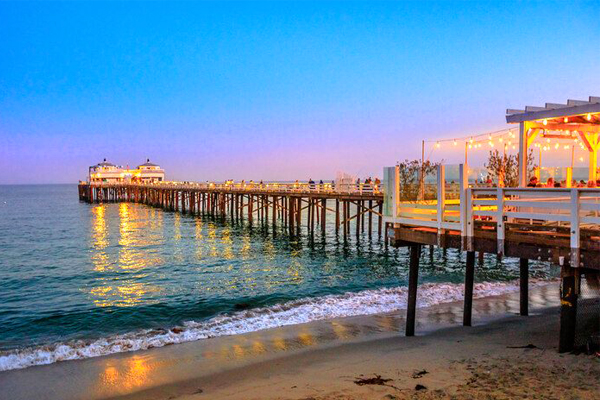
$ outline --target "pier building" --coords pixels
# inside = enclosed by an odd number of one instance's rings
[[[146,162],[140,165],[135,169],[131,169],[108,162],[106,158],[96,165],[89,167],[89,171],[88,178],[90,183],[112,183],[135,182],[147,183],[164,181],[165,175],[164,171],[159,165],[152,163],[147,158]]]

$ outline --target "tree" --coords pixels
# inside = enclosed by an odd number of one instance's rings
[[[512,155],[502,154],[496,149],[489,153],[488,161],[484,165],[487,170],[490,177],[497,178],[499,185],[502,181],[505,187],[517,187],[519,183],[518,180],[518,155]],[[527,157],[527,176],[532,175],[537,166],[533,162],[533,151],[531,148]]]
[[[425,199],[429,197],[426,191],[423,177],[435,172],[439,163],[433,163],[430,161],[421,162],[421,160],[409,160],[407,159],[403,162],[398,162],[399,170],[400,201],[414,201],[420,198]]]

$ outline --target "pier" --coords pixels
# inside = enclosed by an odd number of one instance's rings
[[[561,296],[559,352],[574,350],[577,332],[578,301],[583,281],[598,292],[600,267],[600,188],[596,187],[598,136],[600,125],[600,97],[590,97],[589,101],[570,100],[567,104],[548,104],[544,107],[528,107],[524,110],[507,110],[507,123],[519,123],[519,187],[507,188],[499,184],[482,187],[477,180],[471,179],[471,169],[467,164],[438,166],[434,174],[424,176],[412,187],[401,180],[400,166],[384,168],[385,200],[384,223],[388,225],[388,237],[393,246],[410,248],[409,285],[406,336],[414,336],[420,253],[423,246],[434,246],[458,249],[466,253],[463,325],[471,327],[473,291],[476,253],[518,258],[520,262],[520,315],[528,316],[529,260],[549,262],[561,269]],[[589,187],[572,187],[572,167],[567,169],[565,187],[527,187],[527,158],[528,150],[536,136],[540,138],[567,141],[573,146],[578,143],[589,152]],[[599,333],[600,309],[596,292],[594,311],[596,318],[595,334]]]
[[[406,336],[415,336],[418,287],[419,263],[423,246],[457,249],[466,253],[463,326],[471,326],[476,254],[495,254],[498,258],[511,257],[520,259],[520,315],[529,315],[529,260],[548,262],[560,268],[561,299],[559,352],[573,351],[576,342],[578,306],[583,281],[598,294],[593,304],[599,303],[600,280],[600,189],[597,185],[597,154],[600,147],[600,98],[591,96],[588,102],[571,100],[565,105],[547,103],[545,107],[528,107],[524,110],[507,110],[507,122],[519,124],[518,147],[518,183],[506,188],[501,175],[496,183],[473,179],[475,170],[466,163],[467,150],[473,140],[465,140],[465,163],[457,165],[440,165],[426,173],[423,159],[418,182],[400,170],[400,165],[384,168],[383,184],[248,183],[134,182],[80,182],[78,199],[89,203],[132,202],[188,214],[207,214],[236,221],[245,220],[275,227],[281,223],[291,235],[301,234],[303,228],[310,236],[319,231],[325,238],[328,224],[333,224],[335,232],[346,240],[355,234],[357,238],[366,231],[370,239],[373,235],[396,247],[408,247],[410,252]],[[566,168],[564,187],[527,187],[529,149],[537,138],[549,142],[577,144],[589,153],[588,187],[573,187],[573,166]],[[600,322],[600,307],[593,308]],[[517,138],[510,130],[510,139]],[[539,179],[540,168],[534,172]]]
[[[380,185],[362,184],[339,184],[277,183],[257,184],[155,182],[151,183],[103,182],[81,182],[79,186],[79,200],[91,203],[122,202],[139,203],[169,211],[176,211],[186,214],[207,214],[238,221],[244,219],[251,223],[255,221],[259,223],[272,225],[283,224],[291,235],[299,234],[303,228],[309,234],[313,235],[318,231],[325,237],[328,222],[334,224],[335,233],[347,239],[354,233],[357,237],[365,232],[369,238],[375,235],[381,239],[383,232],[383,195]]]

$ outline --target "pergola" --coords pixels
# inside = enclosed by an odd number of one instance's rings
[[[589,154],[589,179],[595,181],[597,176],[597,157],[600,144],[598,137],[600,130],[600,97],[590,96],[588,101],[576,100],[568,100],[566,104],[546,103],[544,107],[526,106],[525,110],[507,109],[506,123],[520,123],[519,148],[519,186],[525,187],[527,183],[527,157],[530,147],[537,136],[550,139],[563,139],[581,142]]]

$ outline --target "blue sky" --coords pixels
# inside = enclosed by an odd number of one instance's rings
[[[0,3],[0,183],[47,183],[74,182],[85,177],[88,166],[105,157],[116,163],[134,165],[148,158],[162,165],[170,178],[184,180],[263,179],[267,180],[330,179],[339,171],[364,175],[381,175],[381,168],[404,158],[419,158],[421,140],[470,135],[505,127],[504,110],[600,94],[600,2],[517,2],[485,3],[443,2],[324,3],[320,2],[281,3],[138,2]],[[455,154],[443,155],[451,162]]]

